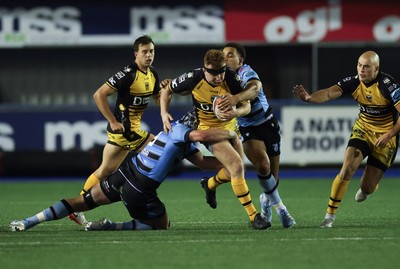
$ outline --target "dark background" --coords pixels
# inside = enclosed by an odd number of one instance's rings
[[[96,89],[121,68],[133,61],[133,48],[113,46],[111,47],[82,47],[48,48],[0,49],[0,101],[4,104],[21,104],[44,105],[57,104],[61,105],[88,104],[93,104],[92,95]],[[330,86],[346,76],[355,75],[357,60],[361,53],[370,49],[374,50],[380,55],[381,63],[381,69],[390,74],[399,82],[400,76],[398,65],[400,61],[400,54],[397,46],[366,44],[347,44],[301,45],[247,45],[247,62],[258,72],[266,90],[267,96],[271,99],[292,99],[292,89],[294,84],[302,84],[311,91]],[[204,53],[211,48],[221,48],[221,45],[212,45],[190,46],[180,45],[176,46],[156,45],[156,57],[153,65],[159,73],[161,79],[175,77],[187,71],[202,66]]]

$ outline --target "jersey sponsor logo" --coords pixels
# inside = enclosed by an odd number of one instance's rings
[[[387,161],[389,161],[393,159],[394,151],[391,147],[387,153],[386,158]]]
[[[279,143],[276,143],[272,145],[273,147],[274,152],[278,152],[279,150]]]
[[[173,88],[177,87],[178,83],[177,84],[177,79],[176,78],[172,80],[171,83],[171,87]]]
[[[128,73],[132,71],[132,67],[131,69],[129,66],[125,66],[127,67],[124,67],[123,72]]]
[[[385,78],[383,81],[384,84],[389,84],[391,82],[389,78]]]
[[[391,91],[391,96],[394,101],[396,101],[400,100],[400,88],[398,88],[394,90],[393,89],[389,91]],[[396,86],[398,85],[394,85],[392,86]]]
[[[110,77],[112,78],[108,78],[110,79],[108,80],[111,85],[114,86],[116,83],[115,79],[113,78],[115,77]]]
[[[173,79],[171,82],[171,86],[172,88],[176,88],[178,85],[179,84],[185,81],[187,77],[188,78],[194,77],[193,76],[193,72],[187,72],[189,73],[182,74],[182,75],[178,77]]]
[[[120,71],[116,73],[115,76],[116,78],[120,80],[121,78],[125,77],[125,73],[121,71]]]
[[[178,77],[178,83],[182,83],[184,80],[185,82],[185,80],[187,76],[187,74],[184,74]]]
[[[210,104],[203,103],[199,103],[199,108],[204,111],[208,111],[207,112],[213,111],[212,105]]]
[[[375,108],[360,104],[359,105],[360,112],[373,115],[382,115],[390,113],[391,109],[391,108],[386,107],[382,108]],[[368,99],[368,96],[367,97]],[[371,98],[372,100],[372,97]]]
[[[138,106],[143,105],[147,105],[149,103],[150,97],[151,96],[142,97],[138,96],[134,96],[133,100],[131,104],[131,105]]]
[[[389,86],[388,90],[391,92],[395,89],[397,90],[398,88],[397,89],[398,85],[396,84],[391,84],[393,85]]]
[[[196,105],[196,108],[205,112],[213,112],[213,105],[208,103],[204,103],[196,102],[195,107]]]
[[[244,73],[244,77],[250,78],[251,77],[255,76],[255,72],[253,71],[248,71]]]
[[[241,75],[235,74],[235,80],[241,82],[242,80],[240,76]]]

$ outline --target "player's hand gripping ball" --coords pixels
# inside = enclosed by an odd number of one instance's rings
[[[231,108],[230,108],[226,110],[221,110],[219,106],[218,105],[222,102],[223,98],[222,96],[218,96],[214,98],[213,103],[213,110],[215,115],[218,119],[222,121],[225,121],[230,120],[225,116],[229,115],[229,112],[233,109]]]

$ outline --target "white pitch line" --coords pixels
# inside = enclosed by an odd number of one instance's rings
[[[208,240],[160,240],[144,242],[140,241],[118,241],[114,240],[110,241],[104,241],[94,242],[97,244],[124,244],[133,244],[156,243],[169,243],[173,244],[190,243],[204,243],[227,242],[245,242],[258,241],[254,239],[247,239],[243,238],[243,239]],[[370,238],[354,237],[335,237],[333,238],[276,238],[271,238],[267,240],[272,241],[363,241],[378,240],[393,241],[400,240],[400,237],[385,237],[381,238],[375,237]],[[50,242],[37,241],[33,242],[0,242],[0,246],[25,246],[48,245],[75,245],[82,244],[82,241],[60,242]]]

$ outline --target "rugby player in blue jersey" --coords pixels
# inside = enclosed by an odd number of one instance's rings
[[[262,84],[258,75],[249,65],[244,63],[246,58],[246,51],[244,47],[238,43],[230,42],[225,45],[223,49],[228,67],[236,72],[241,78],[244,91],[234,95],[228,94],[220,104],[222,110],[226,106],[233,106],[245,100],[251,100],[251,110],[249,114],[237,118],[238,123],[243,142],[244,153],[257,170],[259,183],[264,192],[260,195],[261,209],[261,215],[271,223],[272,217],[271,205],[275,208],[283,227],[288,228],[292,227],[295,223],[295,221],[284,204],[278,192],[280,155],[280,142],[281,140],[279,123],[272,113],[272,109],[266,98]],[[205,190],[207,201],[211,207],[216,208],[215,188],[221,184],[226,182],[227,177],[224,175],[222,170],[216,175],[210,178],[203,178],[200,183]]]
[[[71,199],[63,199],[35,215],[22,220],[12,221],[10,225],[12,231],[24,231],[33,227],[42,222],[55,220],[63,218],[74,212],[87,211],[99,206],[117,202],[122,200],[133,220],[117,223],[106,219],[96,222],[90,222],[84,227],[88,230],[140,230],[167,229],[169,225],[169,219],[164,205],[158,197],[156,190],[165,179],[168,173],[172,169],[184,158],[203,169],[221,169],[221,164],[213,157],[204,157],[193,143],[199,141],[212,143],[229,139],[233,147],[241,146],[237,134],[233,131],[215,129],[203,130],[196,130],[192,129],[196,122],[196,118],[193,112],[187,114],[180,120],[172,124],[172,131],[167,133],[161,132],[155,136],[137,156],[126,159],[116,171],[104,180],[94,186],[84,194]],[[251,225],[256,229],[265,229],[270,227],[270,223],[263,219],[258,213]]]

